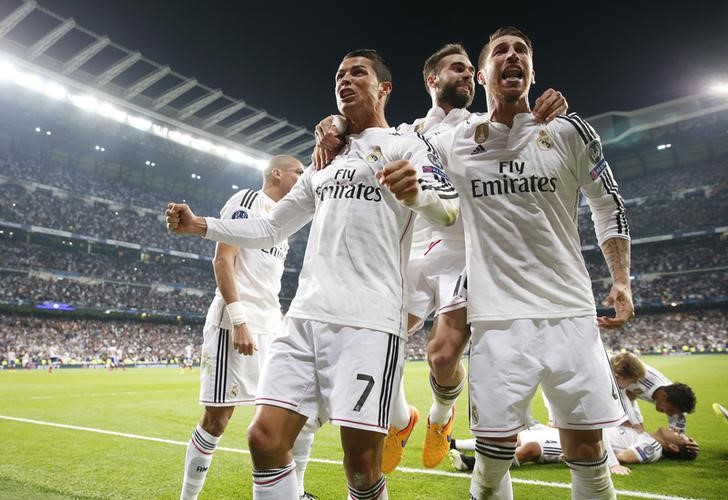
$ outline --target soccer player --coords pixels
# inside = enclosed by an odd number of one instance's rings
[[[192,435],[187,450],[181,499],[195,499],[202,489],[215,447],[224,432],[236,406],[254,404],[259,376],[270,342],[278,334],[282,320],[281,310],[278,296],[288,248],[288,241],[284,240],[274,246],[259,250],[244,249],[223,243],[217,243],[213,263],[217,286],[214,298],[207,312],[201,360],[200,404],[205,406],[203,416]],[[241,219],[264,216],[271,212],[276,203],[288,193],[303,172],[303,166],[294,156],[280,155],[272,158],[263,172],[263,185],[261,190],[243,189],[231,197],[220,212],[222,219]],[[303,488],[303,480],[315,428],[308,425],[295,442],[294,451],[298,481],[298,496],[309,499]]]
[[[683,434],[686,430],[686,419],[685,414],[694,412],[696,404],[696,397],[691,387],[686,384],[678,382],[674,383],[653,367],[645,364],[646,374],[637,381],[625,387],[626,397],[625,403],[630,414],[630,424],[641,426],[644,422],[636,401],[637,398],[654,403],[657,411],[668,415],[668,426]]]
[[[502,27],[492,34],[480,54],[477,80],[486,90],[488,109],[432,139],[461,198],[465,234],[468,289],[468,320],[471,324],[471,344],[469,370],[470,423],[477,440],[476,465],[470,487],[471,499],[512,498],[509,468],[515,453],[517,433],[527,427],[530,402],[539,383],[551,403],[555,424],[559,429],[566,463],[572,472],[573,498],[616,498],[601,438],[601,428],[617,425],[626,418],[597,327],[618,328],[634,316],[629,277],[630,259],[630,236],[622,200],[595,131],[576,114],[560,117],[546,125],[536,123],[530,111],[528,93],[534,78],[532,43],[518,28]],[[615,305],[616,317],[597,317],[590,280],[581,253],[576,219],[580,191],[590,205],[596,233],[614,282],[604,305]]]
[[[192,372],[193,364],[193,344],[187,344],[184,348],[184,354],[181,361],[180,366],[180,373],[184,373],[185,371]]]
[[[427,430],[421,458],[426,467],[436,467],[448,452],[448,442],[454,419],[453,407],[456,399],[464,387],[465,371],[461,358],[469,337],[464,303],[453,296],[456,283],[465,265],[465,250],[462,224],[459,219],[451,227],[432,226],[425,218],[416,217],[407,275],[409,333],[414,334],[431,314],[435,313],[435,321],[427,343],[428,361],[431,371],[432,405],[429,412]],[[427,137],[433,136],[466,120],[471,115],[467,109],[474,97],[474,68],[464,47],[459,44],[445,44],[425,61],[423,71],[424,84],[432,102],[432,107],[424,117],[397,127],[398,132],[421,133]],[[393,405],[389,432],[384,445],[382,469],[385,474],[393,471],[402,459],[405,446],[419,418],[417,408],[407,404],[403,384]],[[323,168],[342,146],[337,134],[342,133],[340,122],[335,125],[331,117],[324,120],[316,127],[317,145],[311,159],[318,168]],[[537,120],[547,122],[566,110],[566,101],[559,92],[549,89],[535,102],[534,115]]]
[[[457,196],[429,145],[417,135],[402,135],[387,126],[384,109],[392,89],[390,70],[376,51],[366,49],[347,53],[334,76],[337,106],[349,123],[347,145],[326,170],[307,169],[298,183],[266,219],[229,221],[195,217],[187,206],[171,204],[167,211],[168,229],[244,246],[267,246],[293,233],[313,219],[298,290],[285,319],[282,335],[274,340],[261,378],[254,421],[249,428],[248,439],[254,465],[253,478],[255,499],[294,499],[295,475],[289,451],[306,418],[324,414],[333,423],[339,425],[350,499],[387,498],[386,482],[380,467],[383,442],[389,426],[390,407],[402,375],[407,324],[404,281],[415,212],[436,224],[452,224],[458,215]]]
[[[604,428],[604,441],[608,457],[608,463],[613,474],[628,475],[632,471],[623,465],[657,462],[661,457],[692,460],[696,458],[699,452],[699,446],[694,440],[671,429],[661,428],[652,433],[626,426]],[[526,430],[519,432],[516,450],[512,466],[517,467],[527,462],[546,463],[558,463],[564,458],[558,429],[540,424]],[[474,447],[473,440],[453,440],[450,452],[450,456],[453,467],[460,471],[474,470],[475,458],[460,453],[460,451],[472,451]]]

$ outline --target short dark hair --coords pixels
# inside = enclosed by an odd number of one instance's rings
[[[490,51],[490,44],[496,39],[508,35],[512,35],[521,38],[527,46],[532,56],[533,56],[533,46],[529,37],[521,30],[513,26],[504,26],[499,28],[489,36],[489,40],[483,47],[479,55],[478,62],[479,69],[483,69],[485,60]]]
[[[678,448],[677,452],[668,447],[663,447],[662,452],[663,456],[666,458],[678,459],[683,460],[695,460],[699,454],[699,450],[695,446],[691,446],[687,444],[683,443],[675,446],[679,447]]]
[[[694,411],[696,404],[696,397],[694,392],[691,387],[683,383],[677,382],[662,388],[666,391],[666,399],[668,403],[679,409],[684,413],[691,413]]]
[[[424,64],[423,71],[423,78],[426,91],[429,93],[429,88],[427,84],[428,75],[429,76],[436,73],[441,69],[439,66],[440,62],[447,56],[455,54],[461,54],[469,58],[469,56],[463,45],[456,43],[448,43],[439,49],[434,53],[428,57]]]
[[[379,82],[392,82],[392,77],[389,65],[377,51],[373,49],[359,49],[350,52],[345,55],[342,60],[345,59],[357,57],[363,57],[372,61],[375,73]]]

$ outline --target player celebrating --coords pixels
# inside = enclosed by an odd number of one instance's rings
[[[387,126],[384,109],[392,88],[390,71],[376,51],[362,50],[346,54],[335,76],[337,106],[350,123],[348,146],[336,157],[329,168],[316,172],[309,168],[298,183],[265,220],[222,221],[195,217],[187,206],[171,204],[167,212],[168,227],[174,231],[192,233],[243,246],[265,246],[287,236],[313,219],[298,290],[285,319],[283,334],[272,342],[269,359],[262,374],[255,417],[248,435],[254,466],[254,498],[291,499],[295,477],[289,449],[307,417],[314,418],[322,411],[332,423],[339,424],[350,498],[359,499],[386,498],[386,483],[380,468],[383,441],[388,429],[391,402],[401,379],[407,328],[404,282],[414,211],[436,224],[452,224],[457,216],[457,196],[428,144],[416,136],[403,136]]]
[[[643,418],[636,402],[637,398],[654,403],[657,411],[667,415],[669,427],[683,434],[686,430],[686,419],[685,414],[694,412],[696,404],[696,397],[691,387],[683,383],[673,383],[659,371],[649,365],[645,365],[646,371],[645,375],[635,382],[625,387],[627,399],[625,402],[630,414],[630,422],[634,425],[643,425]]]
[[[529,404],[539,384],[550,401],[568,465],[572,474],[572,491],[575,498],[615,498],[615,493],[601,440],[601,429],[621,422],[625,417],[597,327],[619,327],[634,316],[629,277],[630,255],[629,232],[622,200],[595,131],[576,115],[563,116],[544,126],[534,122],[527,96],[534,77],[531,40],[521,31],[507,26],[494,32],[479,55],[478,81],[485,87],[489,113],[475,116],[434,138],[461,198],[465,234],[468,293],[468,319],[472,324],[469,381],[471,431],[477,436],[476,464],[471,483],[471,499],[511,498],[512,488],[508,471],[515,452],[517,433],[528,424]],[[606,303],[616,307],[615,318],[597,317],[590,280],[581,254],[576,217],[579,192],[584,194],[592,210],[597,235],[614,282]]]
[[[453,406],[464,386],[465,372],[461,359],[470,334],[463,302],[453,298],[453,292],[460,274],[465,266],[465,251],[463,229],[460,218],[451,226],[433,226],[425,218],[417,217],[414,224],[413,238],[407,275],[408,297],[409,333],[414,334],[432,313],[436,317],[427,343],[428,361],[431,371],[432,405],[429,411],[425,441],[422,450],[423,465],[432,468],[439,464],[449,449],[448,442],[454,419]],[[474,68],[464,47],[459,44],[445,44],[425,61],[423,71],[424,84],[432,102],[432,107],[424,117],[397,127],[398,132],[422,133],[426,137],[434,136],[466,120],[471,115],[467,109],[474,97]],[[419,418],[416,407],[407,404],[403,384],[392,407],[391,425],[384,446],[382,469],[386,474],[392,472],[402,459],[405,446]],[[316,129],[317,145],[312,156],[315,165],[320,168],[339,151],[341,143],[337,137],[341,121],[333,129],[334,120],[330,117],[321,122]],[[566,110],[566,102],[559,92],[549,89],[535,102],[534,117],[547,122]]]
[[[213,264],[217,287],[206,317],[201,362],[200,404],[205,405],[205,411],[189,442],[185,462],[185,472],[181,496],[182,500],[195,499],[203,487],[214,449],[225,430],[236,406],[253,404],[260,372],[270,343],[279,331],[282,318],[278,299],[288,246],[285,240],[269,249],[249,250],[222,243],[217,243]],[[295,157],[281,155],[272,158],[263,173],[264,182],[261,190],[244,189],[232,196],[221,210],[220,217],[226,219],[237,219],[263,216],[271,212],[276,203],[288,193],[303,172],[303,166]],[[303,480],[313,438],[313,429],[306,429],[299,436],[294,446],[299,496],[304,497]]]

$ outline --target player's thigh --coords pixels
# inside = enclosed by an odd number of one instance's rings
[[[607,427],[615,425],[624,419],[625,413],[620,401],[618,388],[599,334],[599,330],[594,316],[544,321],[543,332],[547,341],[545,343],[544,362],[548,369],[542,383],[543,392],[550,402],[554,426],[564,429],[586,430]]]
[[[473,323],[468,374],[469,379],[470,419],[471,431],[478,437],[502,438],[512,436],[525,429],[530,420],[530,402],[540,382],[543,369],[537,355],[538,348],[533,341],[533,335],[536,329],[534,320],[515,320],[481,323]]]
[[[387,434],[392,404],[398,392],[403,371],[405,350],[403,339],[393,334],[361,328],[347,327],[321,323],[317,335],[317,374],[322,401],[331,422],[338,425]]]
[[[310,327],[310,322],[296,318],[286,318],[279,335],[270,342],[257,389],[256,405],[272,405],[296,412],[315,419],[319,416],[317,396],[317,383],[313,334]]]

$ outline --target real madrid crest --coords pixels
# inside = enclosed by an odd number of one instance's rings
[[[480,144],[484,143],[487,139],[489,134],[489,125],[487,122],[481,124],[477,126],[475,131],[474,138],[476,143]]]
[[[381,158],[382,154],[381,150],[377,145],[370,154],[366,157],[366,161],[369,163],[376,163]]]
[[[549,150],[553,145],[553,140],[549,133],[545,129],[541,129],[536,140],[538,147],[542,150]]]
[[[423,121],[416,125],[414,131],[417,133],[421,133],[424,128],[424,126],[425,122]]]

